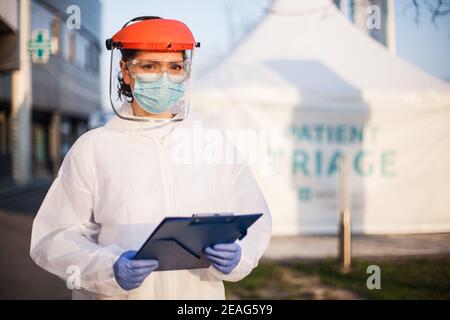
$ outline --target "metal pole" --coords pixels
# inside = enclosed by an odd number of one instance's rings
[[[351,267],[351,232],[350,213],[349,209],[345,208],[341,213],[339,239],[339,258],[342,272],[346,273],[350,271]]]
[[[350,271],[351,265],[351,217],[349,207],[348,187],[347,182],[347,161],[345,156],[343,156],[339,164],[339,216],[340,214],[338,233],[339,240],[338,253],[338,258],[341,268],[342,272],[346,273]]]
[[[30,17],[31,11],[30,4],[30,0],[20,0],[19,9],[19,57],[20,68],[12,72],[11,115],[11,123],[13,154],[13,170],[12,175],[15,182],[19,184],[26,184],[31,178],[31,118],[32,96],[31,63],[27,48],[30,32]]]
[[[395,15],[395,5],[394,0],[387,0],[387,6],[386,37],[387,39],[386,44],[389,50],[394,54],[396,54],[396,48]]]

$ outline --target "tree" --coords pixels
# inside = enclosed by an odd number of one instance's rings
[[[431,14],[431,21],[435,26],[437,19],[450,13],[450,0],[411,0],[411,2],[405,6],[402,11],[405,11],[413,7],[415,11],[415,21],[417,25],[420,21],[421,15],[425,9],[427,11]]]

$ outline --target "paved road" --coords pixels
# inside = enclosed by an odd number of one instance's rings
[[[16,196],[1,197],[0,202],[0,299],[70,299],[70,291],[66,289],[65,283],[61,280],[37,267],[29,256],[29,249],[32,221],[35,213],[38,209],[47,191],[45,187],[25,191]]]

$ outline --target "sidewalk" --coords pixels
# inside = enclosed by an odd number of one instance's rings
[[[352,237],[352,255],[355,257],[392,257],[430,255],[443,255],[450,254],[450,233],[443,234],[426,234],[404,235],[358,235]],[[336,236],[304,236],[278,237],[274,236],[264,257],[265,259],[272,260],[299,259],[321,259],[331,257],[337,257],[338,247],[338,240]]]
[[[22,213],[35,213],[52,183],[54,178],[52,177],[35,177],[28,183],[24,185],[19,185],[15,184],[10,180],[0,180],[0,211],[6,211]]]

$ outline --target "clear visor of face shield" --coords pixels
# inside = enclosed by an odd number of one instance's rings
[[[121,119],[144,122],[163,123],[181,121],[187,117],[189,111],[190,83],[192,71],[192,51],[188,50],[181,52],[170,52],[134,51],[132,55],[124,56],[118,49],[113,49],[111,53],[110,82],[110,99],[113,110]]]

